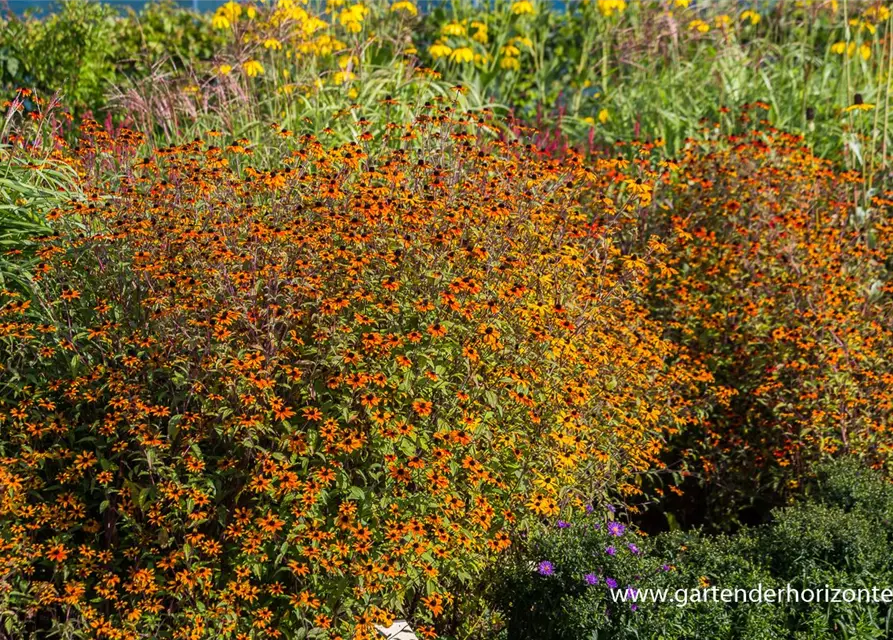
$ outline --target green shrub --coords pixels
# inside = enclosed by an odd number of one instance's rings
[[[184,10],[166,0],[149,3],[138,13],[131,10],[124,16],[112,5],[86,0],[61,0],[58,10],[46,16],[7,17],[0,19],[0,87],[9,92],[26,86],[43,95],[61,93],[67,106],[76,112],[105,112],[109,110],[107,97],[114,86],[125,84],[128,79],[148,77],[159,67],[180,67],[209,58],[220,43],[220,37],[211,30],[209,17]]]
[[[666,569],[654,560],[645,557],[641,549],[642,540],[609,511],[599,510],[571,522],[560,521],[545,533],[533,532],[525,548],[498,578],[499,588],[494,592],[499,608],[507,612],[506,621],[508,637],[513,638],[582,638],[606,629],[619,630],[637,614],[629,603],[614,603],[609,592],[614,588],[638,588]]]
[[[116,36],[120,42],[117,62],[119,73],[130,78],[147,76],[156,65],[167,63],[171,66],[181,68],[199,61],[210,59],[222,44],[222,35],[211,29],[210,16],[185,10],[169,0],[155,0],[141,8],[139,12],[129,10],[126,18],[116,21]]]
[[[807,502],[777,512],[776,520],[763,534],[763,550],[766,555],[765,560],[779,579],[794,580],[801,576],[820,575],[826,572],[843,572],[855,576],[869,576],[884,570],[889,562],[889,546],[886,539],[868,519],[856,511],[848,513],[838,508]]]
[[[810,499],[776,511],[771,525],[743,529],[732,535],[709,536],[696,532],[667,532],[638,542],[642,554],[620,554],[606,562],[603,549],[612,539],[586,521],[533,537],[500,576],[492,599],[505,614],[508,638],[627,638],[677,639],[699,637],[713,640],[872,638],[890,637],[892,608],[889,604],[865,602],[801,602],[792,597],[788,602],[694,602],[690,590],[699,587],[736,590],[771,589],[875,589],[893,588],[893,548],[888,516],[893,488],[880,473],[860,468],[857,462],[847,460],[820,466]],[[580,577],[594,569],[602,575],[608,570],[643,589],[687,590],[688,604],[639,602],[636,611],[613,602],[606,590],[585,586]],[[545,558],[552,560],[553,575],[539,576],[529,567]]]
[[[0,23],[0,45],[8,59],[15,59],[18,63],[12,66],[8,62],[3,82],[7,90],[22,87],[34,88],[45,95],[61,92],[70,107],[80,109],[102,105],[107,87],[115,78],[115,53],[118,41],[115,30],[116,10],[110,6],[85,0],[62,0],[58,11],[43,19],[13,17]]]
[[[879,481],[877,473],[850,459],[841,460],[821,465],[816,469],[816,477],[809,488],[813,491],[817,500],[840,508],[846,511],[855,511],[862,514],[873,522],[877,531],[885,531],[889,537],[893,537],[893,483]]]

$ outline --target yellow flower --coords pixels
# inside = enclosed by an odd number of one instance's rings
[[[610,17],[615,13],[622,13],[627,7],[625,0],[598,0],[597,5],[601,14],[606,17]]]
[[[345,70],[349,67],[356,67],[359,63],[358,57],[351,55],[342,55],[338,61],[338,65],[340,69]]]
[[[348,97],[352,100],[357,98],[359,94],[358,90],[354,87],[351,87],[349,91],[348,92]]]
[[[516,57],[520,55],[521,51],[515,45],[511,44],[506,44],[508,45],[503,46],[501,52],[505,56],[512,57]]]
[[[457,22],[452,22],[444,25],[441,29],[442,35],[447,36],[465,36],[467,32],[465,26]]]
[[[262,65],[259,61],[255,60],[246,61],[242,66],[246,74],[250,77],[254,77],[258,75],[262,75],[264,73],[264,69]]]
[[[490,56],[486,53],[475,53],[474,56],[474,64],[481,66],[485,65],[489,62]]]
[[[877,5],[866,9],[863,13],[864,18],[874,23],[884,22],[889,19],[891,14],[889,9],[885,6],[881,5]]]
[[[458,63],[463,63],[472,62],[474,58],[474,51],[469,47],[461,47],[452,51],[450,55],[450,61]]]
[[[328,27],[328,23],[316,17],[308,18],[302,21],[301,28],[302,32],[308,36],[324,28]]]
[[[870,59],[871,55],[871,48],[868,44],[864,43],[859,46],[859,53],[861,57],[865,60]]]
[[[836,54],[851,57],[855,55],[857,51],[857,46],[855,42],[846,43],[842,41],[836,43],[831,46],[831,51]],[[860,54],[867,59],[871,56],[870,47],[863,44],[859,49]],[[866,48],[868,52],[862,52],[862,47]]]
[[[531,48],[533,43],[530,38],[526,37],[514,37],[511,42],[518,46],[522,46],[526,48]]]
[[[221,75],[225,75],[229,74],[232,70],[232,66],[228,64],[222,64],[217,68],[217,72]]]
[[[755,25],[759,23],[762,17],[756,11],[748,10],[741,13],[740,19],[743,21],[749,20],[752,25]]]
[[[414,16],[418,15],[418,10],[416,6],[412,2],[405,0],[400,1],[395,3],[390,7],[391,12],[402,12]]]
[[[264,47],[269,49],[282,50],[282,43],[277,39],[273,38],[269,38],[264,41]]]
[[[232,26],[242,14],[242,7],[235,2],[231,1],[217,8],[212,21],[212,27],[219,29],[226,29]]]
[[[246,14],[249,19],[252,20],[256,17],[256,10],[254,6],[249,6],[246,10]]]
[[[342,10],[339,15],[339,21],[349,32],[358,33],[362,30],[362,23],[365,17],[368,12],[368,8],[361,4],[354,4],[347,8]]]
[[[583,122],[591,126],[595,125],[595,119],[590,116],[587,116],[582,119]]]
[[[442,42],[438,41],[429,47],[428,52],[435,60],[444,57],[449,56],[452,52],[452,48]]]
[[[600,123],[605,124],[610,118],[610,114],[608,110],[603,108],[600,111],[598,115],[598,119]]]
[[[520,60],[516,57],[503,57],[500,61],[500,67],[505,70],[520,70]]]
[[[470,27],[476,31],[471,36],[473,40],[482,44],[487,44],[489,40],[488,27],[486,23],[478,21],[472,21]]]
[[[849,20],[849,24],[854,27],[856,27],[858,31],[866,30],[873,35],[876,31],[876,27],[872,23],[862,20],[854,18]]]
[[[515,15],[531,15],[535,14],[535,10],[534,6],[530,0],[516,0],[511,6],[511,12]]]
[[[689,30],[696,30],[701,33],[705,33],[709,31],[709,25],[704,21],[699,19],[695,19],[690,22],[688,26]]]
[[[724,15],[719,15],[714,18],[714,22],[717,27],[722,28],[726,27],[731,23],[731,19],[728,15],[722,14]]]
[[[677,8],[686,8],[690,5],[690,0],[674,0],[674,6]]]

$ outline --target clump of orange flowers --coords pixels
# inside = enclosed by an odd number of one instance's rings
[[[369,638],[399,615],[425,627],[428,638],[453,624],[452,612],[517,530],[577,507],[613,487],[635,493],[634,475],[654,465],[668,437],[692,418],[685,400],[703,377],[681,354],[643,304],[650,281],[665,270],[662,246],[656,241],[631,249],[640,227],[626,208],[651,196],[634,181],[609,198],[604,178],[573,157],[551,161],[529,146],[499,141],[489,115],[468,115],[445,102],[427,104],[412,122],[386,123],[372,136],[370,121],[359,119],[358,143],[332,147],[309,133],[278,131],[288,154],[274,171],[249,167],[246,144],[213,138],[155,150],[143,159],[130,160],[140,138],[126,132],[116,138],[90,125],[80,146],[82,166],[122,166],[114,178],[99,179],[86,196],[50,213],[54,232],[40,242],[31,301],[10,290],[0,295],[0,482],[0,546],[5,606],[22,634],[72,628],[100,638],[285,638],[313,630],[315,637]]]
[[[744,108],[739,133],[690,142],[685,153],[661,173],[651,162],[639,170],[654,187],[654,203],[638,211],[646,235],[659,234],[668,246],[666,278],[654,281],[652,307],[672,338],[711,373],[715,381],[712,400],[698,402],[705,414],[704,428],[687,431],[675,448],[689,455],[690,469],[712,483],[718,512],[727,514],[756,500],[782,500],[792,492],[817,459],[846,453],[860,456],[870,465],[889,470],[893,452],[890,354],[893,350],[893,308],[891,304],[890,257],[893,251],[890,221],[891,194],[877,193],[868,210],[853,206],[866,188],[857,172],[842,172],[812,154],[802,138],[774,129],[765,122],[754,127],[752,113],[768,106],[757,103]]]

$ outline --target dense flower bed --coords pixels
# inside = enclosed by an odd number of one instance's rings
[[[802,138],[763,125],[747,132],[692,144],[678,162],[682,179],[655,194],[657,205],[643,220],[646,235],[654,233],[668,239],[668,278],[654,282],[653,310],[664,319],[670,334],[713,374],[716,394],[705,429],[689,430],[679,449],[691,448],[693,471],[726,487],[717,496],[719,513],[729,513],[729,498],[744,506],[765,495],[784,496],[795,491],[819,458],[853,453],[871,466],[890,470],[892,440],[889,431],[891,412],[889,354],[893,345],[893,311],[890,279],[891,231],[889,219],[890,193],[876,192],[863,209],[866,186],[856,172],[842,172],[812,154]],[[747,121],[760,113],[759,104],[742,115]]]
[[[510,545],[512,532],[603,498],[611,491],[636,493],[636,475],[656,464],[666,438],[692,418],[686,399],[704,375],[681,356],[642,304],[653,274],[666,273],[658,240],[632,251],[637,221],[625,212],[651,200],[633,181],[611,189],[578,159],[549,160],[532,148],[500,142],[489,119],[431,103],[412,126],[394,125],[374,144],[362,118],[355,144],[329,147],[313,136],[276,130],[288,153],[277,170],[253,170],[244,140],[221,145],[215,137],[157,150],[143,159],[130,158],[140,136],[124,131],[113,140],[97,125],[87,125],[77,158],[88,192],[47,214],[54,232],[39,244],[32,297],[7,290],[0,303],[2,469],[0,521],[7,606],[19,631],[81,630],[99,637],[236,637],[371,636],[373,623],[388,624],[395,614],[410,616],[424,636],[462,624],[467,598],[487,563]]]

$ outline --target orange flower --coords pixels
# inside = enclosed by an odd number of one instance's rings
[[[446,328],[442,324],[438,323],[433,324],[428,326],[427,329],[428,332],[432,337],[437,338],[445,336],[447,332]]]
[[[425,417],[431,414],[433,406],[431,402],[423,399],[419,399],[414,401],[412,405],[415,412],[420,416]]]
[[[421,599],[426,608],[430,611],[432,615],[436,617],[442,614],[444,610],[443,603],[444,599],[440,594],[434,593]]]
[[[69,553],[68,549],[62,544],[56,544],[48,549],[45,555],[48,559],[58,563],[64,562],[64,560],[68,557]]]

